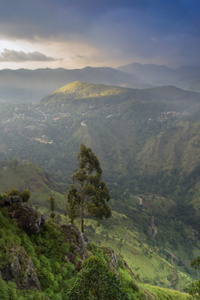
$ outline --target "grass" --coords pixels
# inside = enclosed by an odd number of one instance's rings
[[[27,164],[20,165],[15,169],[11,168],[7,166],[3,168],[0,168],[0,175],[1,179],[0,188],[0,193],[6,193],[9,189],[14,188],[21,190],[22,189],[29,189],[31,196],[31,202],[38,207],[42,206],[45,207],[49,207],[49,199],[51,195],[56,199],[57,209],[64,211],[65,209],[65,201],[66,203],[65,197],[54,189],[51,182],[45,172],[41,168],[36,165],[29,163],[25,163]]]
[[[159,285],[165,287],[172,287],[182,289],[193,280],[191,278],[183,273],[156,253],[154,248],[149,247],[145,241],[141,237],[139,233],[135,230],[127,228],[127,221],[123,221],[123,215],[121,214],[114,213],[112,218],[115,220],[109,222],[109,226],[105,221],[103,225],[96,227],[96,222],[91,220],[87,219],[85,223],[85,231],[90,240],[92,240],[100,246],[110,247],[126,261],[135,274],[139,274],[140,279],[144,282]],[[115,223],[112,226],[110,223]],[[91,225],[93,229],[91,232]]]
[[[193,299],[193,297],[186,293],[181,293],[178,291],[168,289],[157,287],[147,284],[141,284],[141,286],[150,291],[155,295],[158,297],[154,299],[165,300],[182,300]]]
[[[153,284],[159,284],[166,287],[177,287],[181,289],[187,284],[191,282],[191,278],[181,273],[182,268],[178,271],[170,262],[170,259],[166,262],[166,253],[164,250],[160,253],[161,246],[156,246],[157,238],[155,243],[150,235],[149,241],[143,231],[144,222],[150,222],[146,224],[149,234],[151,234],[151,218],[147,216],[148,211],[140,207],[138,201],[132,195],[129,199],[124,198],[124,203],[126,200],[127,209],[132,206],[130,215],[121,214],[113,211],[111,220],[102,221],[102,226],[96,227],[96,221],[85,218],[86,233],[91,241],[93,241],[102,246],[107,246],[114,249],[120,255],[125,259],[134,272],[138,273],[141,279],[145,282]],[[64,213],[66,200],[65,196],[52,189],[51,183],[43,171],[38,167],[31,164],[19,165],[15,171],[7,166],[0,170],[1,181],[0,192],[3,193],[12,187],[17,189],[22,188],[29,188],[31,193],[32,203],[38,209],[47,217],[49,216],[49,199],[51,195],[55,198],[58,212],[61,208]],[[165,248],[183,260],[187,255],[185,247],[178,242],[177,253],[172,250],[169,237],[173,236],[175,231],[170,231],[171,229],[163,227],[158,222],[157,216],[155,221],[159,228],[158,242],[163,231],[164,236],[169,236]],[[153,208],[157,208],[162,220],[171,204],[163,198],[157,197],[149,198],[146,196],[142,198]],[[66,217],[61,216],[62,222],[66,223]],[[134,212],[135,220],[130,218]],[[198,251],[193,254],[195,258]],[[75,223],[79,225],[79,219]],[[199,245],[194,249],[198,249]]]

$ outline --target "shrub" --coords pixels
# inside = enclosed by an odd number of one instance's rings
[[[121,287],[119,282],[114,274],[108,271],[105,265],[101,261],[98,257],[92,256],[87,259],[83,264],[82,268],[72,288],[68,294],[70,300],[88,300],[92,299],[107,300],[128,300],[128,297]]]

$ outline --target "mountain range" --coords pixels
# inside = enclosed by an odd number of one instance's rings
[[[0,101],[21,102],[28,102],[39,101],[39,100],[55,90],[68,83],[79,80],[94,83],[98,83],[116,85],[135,86],[140,85],[139,79],[134,75],[126,73],[110,68],[102,67],[98,68],[87,67],[83,69],[71,70],[59,68],[60,69],[46,69],[26,70],[28,69],[10,70],[8,69],[0,70]]]
[[[196,66],[182,66],[176,69],[168,67],[164,65],[144,64],[136,63],[132,63],[127,65],[119,67],[118,70],[131,74],[136,75],[140,78],[140,80],[147,84],[156,86],[165,85],[174,85],[181,88],[188,90],[200,92],[200,67]]]
[[[81,81],[89,83],[103,84],[134,88],[144,88],[167,85],[172,85],[187,90],[200,92],[200,68],[183,66],[176,69],[170,68],[166,66],[148,64],[144,65],[137,63],[133,63],[116,69],[105,67],[98,67],[96,68],[88,67],[81,69],[70,70],[61,68],[57,69],[43,69],[29,70],[25,69],[13,70],[5,69],[0,71],[0,101],[5,101],[21,103],[38,101],[42,98],[64,85],[76,81]]]

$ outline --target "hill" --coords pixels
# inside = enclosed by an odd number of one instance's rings
[[[110,68],[95,68],[87,67],[83,69],[79,69],[71,70],[59,68],[60,69],[45,69],[29,70],[25,69],[13,70],[6,69],[4,70],[0,70],[0,102],[25,103],[38,101],[45,96],[50,93],[59,88],[63,85],[77,80],[82,81],[93,83],[102,83],[104,84],[135,87],[140,86],[140,80],[134,75],[129,74]]]
[[[177,270],[195,278],[196,274],[190,267],[190,260],[197,256],[199,249],[199,212],[198,208],[199,194],[199,149],[198,145],[199,135],[199,94],[182,90],[172,86],[168,86],[141,90],[123,88],[78,82],[74,82],[59,89],[36,104],[18,105],[9,106],[1,103],[0,146],[0,158],[8,161],[10,157],[17,157],[21,162],[25,160],[34,160],[46,170],[52,174],[61,192],[65,194],[70,184],[69,180],[76,167],[76,156],[81,142],[91,147],[99,159],[103,170],[104,180],[107,184],[111,193],[111,205],[117,216],[112,222],[121,222],[115,229],[115,239],[108,240],[109,232],[106,227],[102,229],[101,245],[113,244],[117,252],[121,251],[132,259],[135,253],[140,257],[136,268],[145,282],[154,282],[155,278],[165,286],[172,286],[173,280],[158,280],[156,270],[153,274],[148,274],[149,268],[140,267],[140,262],[145,260],[145,251],[152,255],[149,249],[174,266]],[[134,247],[132,231],[137,232],[137,239],[147,246],[141,251],[140,246]],[[126,245],[123,228],[127,225],[126,221],[131,224],[127,234],[130,238],[130,244]],[[183,286],[181,276],[177,275],[176,287]],[[88,234],[92,236],[93,232],[88,222]]]

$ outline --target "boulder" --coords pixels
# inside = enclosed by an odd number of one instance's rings
[[[27,203],[23,202],[15,202],[17,203],[12,203],[14,204],[6,209],[8,209],[9,217],[14,218],[19,228],[23,229],[27,234],[35,234],[41,231],[41,230],[45,224],[45,221],[44,216],[28,205]]]
[[[7,197],[4,199],[0,200],[0,207],[6,207],[10,206],[14,203],[18,202],[22,202],[22,198],[16,195],[15,196]]]
[[[37,274],[35,267],[31,258],[30,258],[22,247],[18,248],[13,247],[11,250],[10,254],[9,263],[6,268],[5,268],[1,270],[2,278],[7,281],[11,281],[10,280],[14,281],[17,285],[19,289],[28,289],[35,288],[35,289],[40,291],[41,289],[40,283]]]
[[[22,198],[16,195],[15,196],[11,196],[11,199],[12,203],[21,202],[22,202]]]
[[[7,196],[4,200],[4,205],[5,207],[13,205],[12,204],[12,202],[10,198],[8,197]]]

